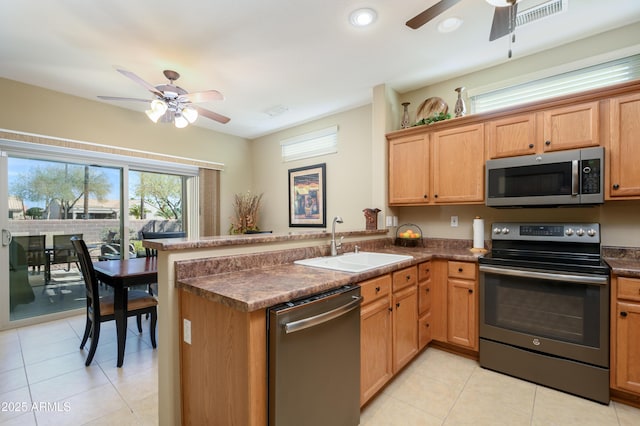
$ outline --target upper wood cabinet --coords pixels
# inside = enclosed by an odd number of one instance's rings
[[[543,119],[543,133],[542,138],[544,141],[543,151],[555,151],[594,146],[599,146],[600,142],[599,137],[599,101],[590,102],[542,111]]]
[[[486,140],[488,151],[488,155],[491,159],[532,154],[536,153],[536,115],[533,113],[516,116],[508,117],[501,119],[493,120],[486,123]]]
[[[418,134],[389,141],[389,204],[426,204],[429,200],[429,134]]]
[[[623,198],[640,198],[640,167],[638,167],[638,159],[640,159],[640,92],[629,95],[617,97],[610,100],[610,134],[608,154],[609,161],[606,197],[610,199]]]
[[[541,153],[587,147],[600,146],[599,129],[599,102],[595,101],[534,112],[492,120],[486,123],[486,136],[488,156],[491,159]]]
[[[484,124],[475,124],[432,133],[433,200],[434,203],[471,203],[484,201]]]
[[[473,124],[430,133],[425,127],[426,132],[389,140],[389,205],[408,205],[480,203],[484,201],[484,124]]]

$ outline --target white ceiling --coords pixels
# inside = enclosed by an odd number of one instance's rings
[[[316,118],[370,103],[373,86],[384,84],[402,93],[453,77],[507,61],[508,37],[488,42],[494,8],[482,0],[463,0],[436,19],[416,31],[404,26],[407,20],[437,2],[432,0],[196,0],[182,2],[162,0],[112,0],[98,1],[76,0],[3,0],[0,4],[0,77],[22,82],[94,100],[100,95],[142,98],[153,98],[144,88],[115,71],[114,67],[128,69],[154,85],[166,83],[161,70],[172,69],[182,74],[178,84],[189,92],[217,89],[225,95],[225,100],[199,105],[230,117],[231,121],[224,125],[199,117],[196,125],[247,138],[253,138]],[[517,41],[513,46],[514,59],[628,24],[640,21],[640,0],[569,0],[568,12],[518,28]],[[349,11],[362,6],[373,7],[378,13],[376,24],[368,28],[353,28],[348,23]],[[436,28],[438,21],[451,15],[464,19],[462,27],[454,33],[440,34]],[[146,104],[130,102],[108,102],[121,107],[143,112]],[[280,105],[288,109],[274,118],[264,112]],[[543,0],[521,0],[521,10]],[[140,120],[149,119],[141,112]]]

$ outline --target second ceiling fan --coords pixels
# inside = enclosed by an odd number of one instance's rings
[[[492,41],[514,32],[516,23],[517,5],[517,0],[487,0],[491,5],[495,6],[495,10],[489,40]],[[439,2],[407,21],[406,25],[413,29],[419,28],[454,6],[462,0],[440,0]]]

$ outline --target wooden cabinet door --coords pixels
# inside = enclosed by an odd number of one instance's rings
[[[429,134],[422,134],[397,139],[389,141],[389,204],[426,204],[429,200]]]
[[[394,293],[392,302],[393,316],[393,369],[394,373],[398,371],[412,359],[418,350],[418,342],[417,289],[417,285],[412,285]]]
[[[629,391],[640,394],[640,304],[635,303],[617,302],[616,332],[616,363],[615,374],[617,387]]]
[[[488,155],[490,159],[524,155],[535,154],[538,147],[542,147],[542,141],[536,141],[535,113],[521,115],[490,121],[486,123],[486,141],[488,148]]]
[[[544,151],[555,151],[594,146],[599,146],[599,102],[593,102],[575,105],[543,111],[543,129]]]
[[[392,316],[390,308],[390,293],[388,297],[380,298],[362,307],[361,312],[361,381],[360,404],[363,405],[393,377],[392,358]]]
[[[608,154],[609,158],[609,178],[606,183],[609,197],[613,198],[624,197],[635,198],[640,197],[640,167],[638,167],[638,159],[640,159],[640,94],[636,94],[615,98],[610,101],[610,137]]]
[[[476,307],[477,291],[476,281],[449,278],[448,283],[447,324],[447,340],[451,343],[457,344],[472,349],[477,350],[477,311]]]
[[[484,124],[476,124],[432,133],[433,179],[433,203],[477,203],[484,202]]]

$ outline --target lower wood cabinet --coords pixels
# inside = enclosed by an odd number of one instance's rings
[[[360,402],[362,406],[374,395],[405,365],[418,353],[418,316],[417,267],[413,266],[360,283],[363,302],[361,309],[361,385]]]
[[[417,283],[417,267],[415,266],[394,272],[392,276],[393,280],[392,306],[393,312],[393,370],[395,374],[410,361],[418,352],[418,306]]]
[[[369,399],[389,381],[393,375],[392,362],[392,335],[391,292],[391,276],[387,274],[361,283],[361,294],[364,300],[361,309],[361,380],[360,403],[362,407]]]
[[[418,340],[419,350],[423,349],[432,340],[431,299],[431,289],[432,285],[431,276],[431,262],[425,262],[418,265]]]
[[[611,284],[612,293],[611,326],[612,330],[611,343],[611,388],[633,393],[640,398],[640,279],[613,276]]]
[[[476,264],[471,262],[466,262],[448,261],[448,268],[447,291],[447,339],[449,343],[456,344],[474,350],[478,350],[478,287],[476,269]]]

